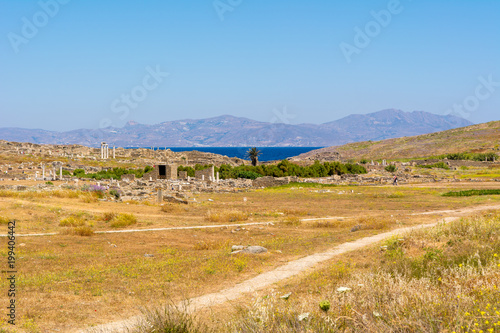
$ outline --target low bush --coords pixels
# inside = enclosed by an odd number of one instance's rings
[[[84,236],[88,237],[94,235],[94,232],[92,228],[88,226],[77,226],[79,227],[68,228],[63,231],[62,234],[76,235],[80,236]]]
[[[396,172],[397,168],[395,165],[389,165],[385,167],[385,170],[392,173]]]
[[[59,223],[59,226],[64,227],[75,227],[84,226],[86,222],[85,220],[79,217],[73,216],[69,216],[69,217],[61,219]]]
[[[1,216],[0,217],[0,225],[4,225],[9,223],[11,220],[5,217]]]
[[[106,212],[102,214],[101,219],[103,221],[108,222],[114,219],[116,215],[116,213],[112,212]]]
[[[249,171],[237,171],[239,172],[235,173],[235,178],[239,178],[250,179],[254,180],[260,177],[262,177],[262,175],[255,172]]]
[[[136,178],[142,178],[144,174],[154,169],[148,165],[143,169],[127,169],[119,167],[100,171],[96,173],[85,173],[85,170],[81,169],[76,169],[73,171],[73,175],[80,178],[89,178],[97,180],[106,179],[112,179],[119,180],[123,174],[134,174]]]
[[[114,197],[116,198],[114,199],[119,199],[121,195],[120,191],[117,189],[111,189],[109,192],[110,195]]]
[[[143,314],[143,319],[133,327],[127,330],[128,333],[151,333],[155,332],[162,333],[210,333],[214,332],[211,328],[200,322],[195,315],[185,309],[172,305],[167,305],[162,308],[156,309],[146,309],[142,310]]]
[[[423,168],[429,168],[427,169],[435,168],[439,168],[448,170],[450,169],[448,165],[449,164],[447,164],[443,162],[437,162],[437,163],[425,165],[419,165],[416,167]]]
[[[121,213],[114,217],[110,225],[112,227],[117,228],[129,226],[137,223],[137,219],[133,214]]]
[[[291,226],[298,226],[301,224],[301,220],[297,217],[293,216],[287,216],[289,217],[285,217],[282,221],[283,224]]]

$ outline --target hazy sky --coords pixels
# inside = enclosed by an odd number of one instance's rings
[[[64,130],[105,126],[121,126],[129,120],[150,124],[187,118],[202,118],[228,114],[264,121],[324,123],[355,113],[368,113],[391,107],[406,111],[421,110],[439,114],[455,113],[476,123],[500,119],[500,0],[469,1],[453,0],[442,1],[406,0],[396,1],[272,0],[113,1],[42,0],[38,1],[0,0],[0,127],[19,127]]]

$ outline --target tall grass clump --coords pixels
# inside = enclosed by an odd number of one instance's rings
[[[162,308],[154,309],[146,309],[142,310],[143,314],[143,318],[133,327],[127,330],[128,333],[208,333],[215,332],[204,324],[200,322],[196,316],[183,309],[173,305],[167,305]]]
[[[7,225],[11,220],[3,216],[0,216],[0,225]]]
[[[86,221],[83,218],[75,216],[70,216],[60,220],[59,225],[59,226],[64,227],[79,227],[85,225]]]
[[[134,214],[122,213],[114,217],[111,221],[111,222],[110,226],[116,228],[124,227],[132,225],[137,223],[137,219]]]
[[[93,230],[90,226],[84,225],[85,226],[80,226],[71,228],[67,228],[62,231],[62,234],[74,235],[83,236],[90,236],[94,235],[94,231]]]

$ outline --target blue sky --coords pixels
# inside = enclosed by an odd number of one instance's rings
[[[181,1],[104,1],[50,0],[30,1],[0,0],[0,93],[1,127],[19,127],[64,130],[105,126],[121,126],[129,120],[150,124],[188,118],[202,118],[228,114],[264,121],[323,123],[354,113],[369,113],[390,107],[406,111],[421,110],[439,114],[454,113],[476,123],[499,119],[500,99],[500,0],[471,1],[451,0],[436,1],[398,0],[384,1],[205,0]]]

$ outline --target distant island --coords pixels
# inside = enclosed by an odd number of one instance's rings
[[[353,114],[338,120],[321,124],[293,124],[261,122],[245,118],[226,115],[217,117],[195,120],[189,119],[165,122],[154,125],[146,125],[131,121],[122,128],[110,127],[98,130],[90,129],[81,129],[63,132],[48,131],[40,129],[0,128],[0,140],[46,144],[78,144],[96,147],[103,141],[122,147],[242,147],[254,146],[263,147],[323,147],[370,140],[378,140],[431,133],[472,125],[471,121],[452,115],[438,115],[421,111],[406,112],[399,110],[389,109],[367,114]]]

